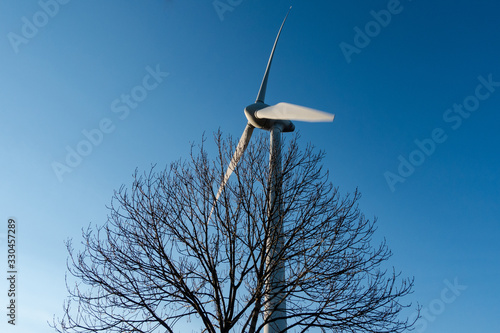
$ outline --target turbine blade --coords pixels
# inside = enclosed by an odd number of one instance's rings
[[[329,113],[305,107],[287,103],[278,103],[278,104],[271,106],[258,110],[255,114],[256,117],[262,119],[290,120],[304,121],[309,122],[332,122],[334,118],[334,114]]]
[[[292,7],[290,7],[283,21],[276,38],[273,46],[272,50],[266,69],[260,88],[257,96],[256,103],[260,102],[264,103],[269,73],[274,54],[280,35],[286,20]]]
[[[235,169],[240,159],[243,155],[248,145],[252,135],[254,128],[251,124],[248,123],[241,137],[231,160],[225,174],[222,182],[220,186],[216,195],[215,201],[212,207],[208,220],[210,221],[210,219],[216,204],[221,194],[231,175]]]

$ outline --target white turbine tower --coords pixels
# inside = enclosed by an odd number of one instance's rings
[[[291,7],[282,23],[273,46],[264,76],[255,103],[246,107],[244,111],[248,122],[235,151],[216,196],[217,201],[230,176],[234,170],[247,147],[255,127],[270,131],[270,173],[269,206],[268,217],[275,230],[279,230],[277,240],[267,243],[269,256],[265,259],[267,265],[277,265],[275,271],[271,274],[267,284],[268,296],[266,311],[266,317],[270,322],[264,327],[264,333],[284,332],[287,328],[286,319],[286,302],[284,297],[285,273],[284,262],[275,263],[275,256],[281,252],[283,241],[283,226],[280,220],[281,212],[281,132],[293,132],[295,127],[291,120],[311,122],[331,122],[334,118],[333,114],[287,103],[281,103],[271,106],[264,103],[269,73],[275,50],[283,27],[290,11]]]

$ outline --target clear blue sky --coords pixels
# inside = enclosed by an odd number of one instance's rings
[[[217,13],[212,0],[121,0],[107,1],[3,0],[0,4],[0,134],[2,161],[0,165],[1,275],[6,276],[6,245],[7,219],[14,216],[18,225],[18,327],[6,325],[7,279],[0,279],[1,332],[52,332],[45,322],[62,314],[62,303],[67,294],[65,285],[66,257],[65,240],[72,237],[78,244],[82,226],[104,223],[113,190],[130,183],[134,169],[147,170],[151,164],[165,165],[189,153],[190,142],[199,142],[204,131],[209,137],[217,128],[238,138],[247,123],[242,110],[255,99],[275,36],[289,5],[294,5],[281,37],[270,76],[266,102],[271,104],[283,101],[312,107],[337,114],[333,124],[295,123],[304,144],[309,142],[326,151],[325,167],[330,170],[333,182],[345,193],[358,187],[364,195],[359,206],[368,217],[378,216],[378,239],[385,237],[394,254],[389,264],[415,279],[415,293],[406,300],[423,305],[427,313],[417,326],[418,332],[500,332],[499,310],[500,236],[499,124],[500,120],[500,4],[496,1],[379,0],[375,1],[306,1],[220,0],[232,10]],[[86,155],[79,159],[72,151]]]

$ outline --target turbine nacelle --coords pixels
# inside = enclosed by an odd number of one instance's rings
[[[260,129],[269,130],[275,126],[280,126],[282,132],[293,132],[295,128],[294,124],[290,120],[284,119],[271,119],[263,117],[258,117],[258,111],[266,108],[271,106],[261,102],[257,102],[246,107],[244,111],[246,117],[248,121],[252,126]]]

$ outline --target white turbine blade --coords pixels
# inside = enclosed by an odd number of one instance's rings
[[[293,120],[311,122],[332,122],[334,118],[334,115],[329,113],[297,105],[282,102],[272,106],[267,107],[257,111],[254,115],[258,118],[265,119],[288,120]]]
[[[290,7],[290,8],[286,15],[280,28],[274,43],[271,53],[262,82],[258,94],[256,101],[257,102],[255,103],[260,102],[264,103],[268,79],[271,65],[275,51],[281,32],[292,7]]]
[[[240,139],[227,170],[225,175],[223,181],[220,186],[218,192],[216,196],[216,202],[220,195],[230,176],[236,167],[239,161],[247,147],[253,132],[254,127],[248,123]]]
[[[210,213],[209,220],[210,220],[212,214],[216,204],[223,190],[231,175],[235,169],[240,159],[243,155],[247,147],[253,132],[254,128],[251,124],[247,124],[247,125],[241,137],[231,160],[224,176],[224,178],[220,186],[216,195],[215,201]]]

